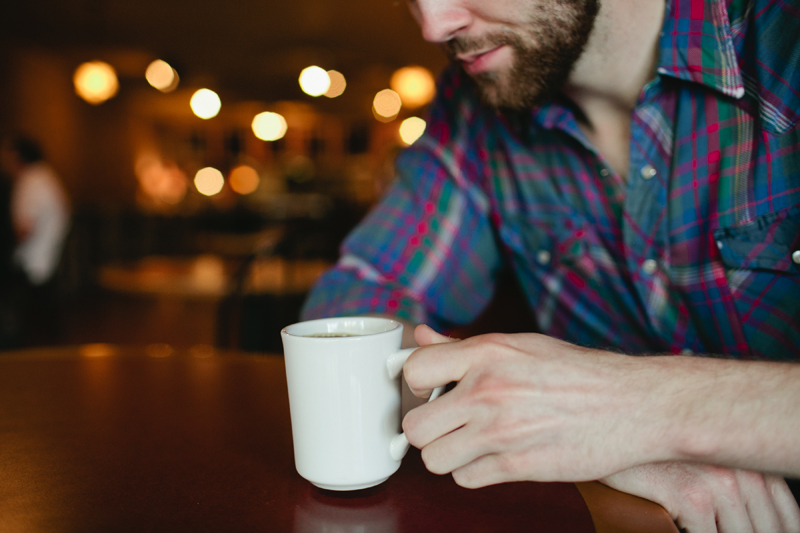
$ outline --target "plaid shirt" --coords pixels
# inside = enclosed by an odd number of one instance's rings
[[[632,116],[628,181],[615,174],[583,134],[570,107],[559,100],[518,115],[500,115],[482,105],[472,80],[455,66],[444,73],[424,136],[397,158],[397,179],[384,199],[345,241],[338,265],[319,280],[304,308],[304,318],[383,312],[443,329],[473,321],[490,301],[498,272],[504,264],[513,267],[543,333],[586,346],[607,347],[634,353],[715,353],[744,358],[787,359],[800,357],[800,27],[800,6],[785,0],[675,0],[669,3],[660,40],[658,76],[644,88]]]

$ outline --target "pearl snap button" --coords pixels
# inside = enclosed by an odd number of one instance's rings
[[[656,272],[658,266],[656,260],[652,259],[646,259],[642,264],[642,269],[644,273],[650,275]]]
[[[538,263],[543,266],[549,264],[551,260],[551,253],[547,250],[543,249],[538,251],[536,258]]]
[[[602,168],[600,171],[600,175],[603,177],[605,177],[609,176],[610,173],[608,169],[606,168]]]
[[[795,250],[792,255],[792,259],[795,264],[800,264],[800,250]]]
[[[651,165],[647,164],[640,169],[640,174],[643,179],[648,180],[656,176],[657,172],[655,168]]]

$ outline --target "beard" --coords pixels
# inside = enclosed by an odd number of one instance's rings
[[[565,84],[575,64],[583,52],[594,24],[599,6],[599,0],[546,0],[535,7],[520,33],[507,30],[485,34],[478,37],[458,36],[443,44],[445,52],[451,60],[455,60],[457,55],[507,45],[513,50],[513,65],[507,70],[482,72],[472,76],[479,88],[484,102],[494,108],[519,110],[528,109],[552,98]]]

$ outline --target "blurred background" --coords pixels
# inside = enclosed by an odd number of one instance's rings
[[[318,275],[335,260],[341,240],[391,182],[394,155],[424,131],[423,113],[434,93],[433,80],[447,61],[437,48],[424,42],[404,2],[388,0],[321,0],[212,2],[205,0],[42,0],[7,4],[0,20],[0,133],[34,139],[63,190],[69,222],[54,275],[47,281],[48,295],[40,299],[34,285],[11,297],[22,285],[4,289],[6,345],[123,343],[152,345],[153,349],[231,347],[254,351],[280,351],[279,328],[294,321],[306,292]],[[14,219],[15,169],[5,168],[10,200],[5,202],[5,216]],[[13,252],[24,236],[18,231],[3,243]]]

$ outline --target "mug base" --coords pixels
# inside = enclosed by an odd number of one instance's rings
[[[325,490],[338,491],[352,491],[365,489],[373,487],[378,485],[386,481],[388,477],[374,481],[360,484],[344,485],[333,485],[318,483],[312,481],[311,483],[316,486],[320,488]]]

